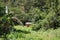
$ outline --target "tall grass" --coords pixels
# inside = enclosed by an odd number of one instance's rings
[[[60,40],[60,28],[56,29],[55,30],[51,29],[46,30],[46,31],[42,29],[43,30],[36,31],[32,31],[31,29],[32,27],[27,28],[29,27],[24,27],[16,26],[14,27],[18,30],[29,31],[30,31],[30,33],[18,32],[11,32],[11,33],[7,35],[7,39],[10,40]]]

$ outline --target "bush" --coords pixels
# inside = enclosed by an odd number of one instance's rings
[[[11,18],[12,17],[9,13],[8,16],[5,12],[5,8],[2,6],[0,6],[0,36],[2,34],[6,34],[10,32],[12,28],[13,24]]]
[[[41,20],[40,18],[40,20],[36,22],[36,24],[33,29],[35,29],[39,30],[41,28],[47,29],[52,28],[56,29],[57,27],[58,29],[58,24],[57,26],[55,25],[59,23],[56,22],[57,20],[56,14],[53,9],[51,12],[51,9],[47,15],[45,15],[45,18]],[[43,17],[43,16],[42,15],[42,17]]]

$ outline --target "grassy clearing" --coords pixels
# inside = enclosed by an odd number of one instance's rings
[[[54,29],[50,29],[46,31],[42,29],[43,30],[36,31],[32,31],[32,29],[31,31],[32,27],[24,27],[20,26],[16,26],[14,27],[18,30],[29,31],[31,32],[26,34],[22,32],[12,32],[8,35],[7,36],[8,40],[60,40],[60,28],[53,30]]]

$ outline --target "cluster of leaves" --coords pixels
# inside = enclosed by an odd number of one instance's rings
[[[1,4],[0,9],[0,35],[3,34],[5,34],[9,32],[12,28],[13,24],[11,20],[11,14],[6,14],[5,11],[5,6],[2,6]]]

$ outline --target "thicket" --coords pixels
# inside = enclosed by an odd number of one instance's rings
[[[13,23],[11,19],[12,16],[13,15],[8,13],[7,15],[5,11],[5,6],[0,5],[0,36],[5,35],[6,38],[6,34],[9,33],[11,33],[9,32],[13,30]]]
[[[24,26],[25,22],[29,21],[27,22],[33,22],[31,23],[35,24],[33,28],[35,30],[37,30],[41,28],[47,29],[52,28],[56,29],[56,28],[60,27],[60,6],[59,8],[60,4],[60,1],[58,0],[23,0],[25,1],[21,0],[7,0],[9,1],[5,0],[0,0],[0,3],[3,5],[7,5],[9,7],[9,11],[13,11],[14,13],[14,17],[17,17],[22,23]]]

